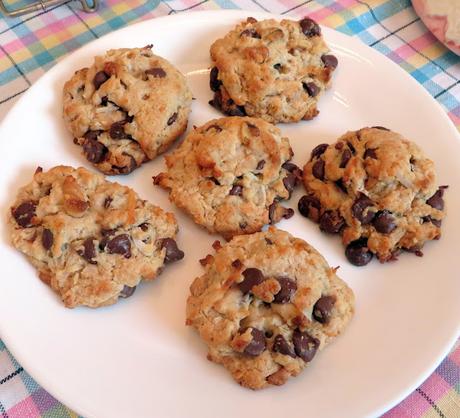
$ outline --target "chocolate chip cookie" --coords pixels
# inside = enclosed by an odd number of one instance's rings
[[[218,232],[228,239],[234,235],[251,233],[260,230],[265,224],[277,222],[283,218],[290,218],[295,212],[278,204],[280,200],[289,199],[292,191],[301,178],[301,170],[291,161],[293,154],[288,139],[282,136],[278,128],[260,119],[245,117],[227,117],[211,121],[189,133],[183,142],[176,150],[165,157],[167,170],[154,178],[154,183],[170,191],[170,200],[189,214],[197,224],[204,226],[211,232]]]
[[[304,167],[303,182],[308,193],[299,200],[298,207],[301,214],[320,224],[320,230],[329,233],[340,233],[346,249],[345,254],[351,263],[358,266],[366,265],[375,254],[381,262],[395,260],[402,249],[413,252],[417,255],[422,255],[421,249],[427,241],[440,238],[442,220],[445,216],[443,196],[446,186],[437,187],[436,182],[434,164],[416,144],[383,127],[374,127],[346,133],[334,145],[322,144],[313,149],[310,160]]]
[[[216,254],[207,256],[202,262],[206,272],[192,283],[186,309],[187,323],[197,329],[201,337],[208,346],[208,358],[228,369],[235,380],[243,386],[253,389],[259,389],[271,385],[283,385],[290,376],[297,376],[327,344],[343,331],[354,314],[354,296],[352,291],[336,274],[336,269],[330,268],[322,256],[306,242],[271,226],[268,231],[247,235],[236,236],[228,243],[222,246],[215,242]]]
[[[105,181],[103,175],[92,173],[83,168],[57,166],[47,172],[37,169],[32,182],[21,189],[9,215],[13,245],[26,256],[38,270],[40,278],[60,295],[66,307],[72,308],[81,305],[97,307],[115,303],[119,297],[125,298],[131,295],[141,279],[152,280],[161,272],[165,264],[181,259],[185,254],[178,249],[175,238],[178,229],[174,215],[139,198],[135,192],[128,187]]]
[[[310,18],[306,17],[300,21],[284,20],[280,22],[272,19],[259,21],[251,17],[238,25],[223,38],[219,39],[212,44],[210,51],[213,64],[210,74],[210,87],[214,92],[214,97],[210,104],[231,116],[253,116],[262,118],[270,122],[295,122],[314,118],[318,113],[317,104],[322,93],[329,87],[332,75],[338,64],[338,60],[330,51],[322,37],[319,25]]]
[[[166,60],[152,53],[150,45],[143,48],[121,49],[110,50],[103,56],[98,56],[91,67],[79,70],[64,86],[64,95],[63,116],[67,127],[74,137],[74,142],[82,147],[84,156],[97,168],[105,174],[127,174],[167,149],[174,140],[185,131],[191,106],[192,97],[184,76]]]

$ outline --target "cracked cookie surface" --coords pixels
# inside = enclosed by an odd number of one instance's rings
[[[300,213],[320,224],[321,231],[332,233],[341,233],[343,243],[346,247],[346,256],[351,263],[359,266],[367,264],[375,254],[381,262],[394,260],[402,249],[422,256],[421,249],[427,241],[440,238],[441,232],[441,222],[445,215],[443,197],[445,186],[437,187],[436,182],[434,164],[416,144],[406,139],[399,134],[382,127],[374,127],[346,133],[333,145],[321,144],[313,149],[310,161],[304,166],[303,181],[308,195],[301,198],[298,205]]]
[[[130,188],[106,181],[102,175],[93,173],[83,168],[57,166],[45,172],[38,168],[32,182],[20,190],[8,217],[13,245],[26,256],[37,269],[42,280],[58,293],[67,308],[82,305],[96,307],[115,303],[119,297],[129,297],[141,279],[152,280],[162,271],[164,264],[181,259],[184,254],[177,247],[175,239],[178,227],[174,216],[142,199]]]
[[[329,87],[332,74],[339,62],[331,52],[321,36],[321,28],[312,20],[307,17],[299,21],[286,20],[278,21],[272,19],[260,21],[250,18],[238,25],[224,37],[214,42],[210,50],[213,68],[210,73],[210,86],[214,93],[214,97],[210,104],[231,116],[253,116],[262,118],[270,122],[295,122],[314,118],[318,113],[317,104],[322,93]]]
[[[63,116],[67,127],[74,137],[74,142],[82,147],[84,156],[97,168],[105,174],[128,174],[145,162],[152,159],[167,149],[175,139],[185,131],[190,111],[192,96],[184,76],[166,60],[152,53],[151,46],[141,48],[108,50],[105,55],[95,57],[94,64],[90,67],[79,70],[64,86]]]
[[[194,281],[190,288],[191,294],[187,301],[187,324],[193,326],[207,345],[209,359],[226,367],[237,382],[250,389],[259,389],[267,386],[284,384],[289,377],[298,375],[319,352],[344,330],[354,313],[354,296],[352,290],[335,274],[336,269],[330,268],[322,256],[306,242],[271,226],[266,232],[237,236],[223,246],[214,244],[217,253],[200,260],[205,267],[205,273]]]
[[[259,231],[265,224],[277,222],[283,218],[290,218],[294,211],[278,204],[280,200],[289,199],[292,191],[301,178],[301,170],[290,161],[293,155],[288,139],[282,136],[278,128],[260,119],[245,117],[228,117],[212,120],[189,133],[181,145],[169,155],[165,156],[167,171],[153,178],[155,183],[170,191],[170,200],[190,215],[196,223],[227,238],[237,234],[245,234]]]

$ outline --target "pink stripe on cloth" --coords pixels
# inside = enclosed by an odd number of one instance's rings
[[[422,416],[431,406],[418,392],[414,391],[403,401],[395,407],[388,412],[381,417],[383,418],[417,418]]]
[[[37,408],[33,399],[31,395],[8,410],[6,416],[9,418],[37,418],[41,416],[39,409]]]

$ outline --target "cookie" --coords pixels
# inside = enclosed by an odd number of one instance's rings
[[[154,183],[170,191],[170,200],[190,215],[196,223],[205,227],[209,232],[222,234],[226,238],[241,234],[246,234],[258,231],[266,224],[275,223],[282,219],[291,217],[295,211],[283,207],[278,202],[283,199],[289,199],[292,191],[301,178],[301,170],[289,160],[294,156],[288,139],[283,136],[278,128],[260,119],[245,117],[228,117],[209,121],[204,125],[193,130],[176,150],[165,157],[167,170],[154,178]]]
[[[323,92],[329,87],[332,74],[339,62],[331,52],[321,36],[321,30],[317,23],[307,17],[298,22],[290,20],[277,21],[272,19],[260,21],[250,18],[238,25],[223,38],[219,39],[213,43],[210,50],[213,65],[210,75],[210,87],[214,92],[214,97],[210,104],[231,116],[250,116],[259,117],[269,122],[294,122],[311,119],[318,115],[317,103]]]
[[[96,57],[92,66],[78,71],[64,86],[63,118],[67,127],[74,137],[75,144],[80,145],[86,158],[98,169],[107,175],[128,174],[145,162],[152,159],[167,149],[175,139],[185,131],[191,106],[192,96],[184,76],[166,60],[152,53],[150,45],[143,48],[121,49],[110,50],[103,56]]]
[[[399,134],[382,127],[374,127],[346,133],[334,145],[322,144],[313,149],[310,160],[304,167],[303,182],[308,194],[299,200],[298,207],[301,214],[319,223],[321,230],[328,233],[340,233],[346,249],[345,254],[351,263],[358,266],[366,265],[375,254],[381,262],[395,260],[401,250],[406,250],[422,256],[421,248],[429,240],[439,239],[441,232],[441,221],[445,217],[443,195],[445,186],[437,187],[436,183],[434,163],[426,157],[421,149],[414,143],[404,138]]]
[[[57,166],[44,173],[39,167],[30,183],[21,189],[10,212],[8,221],[10,225],[13,245],[26,256],[38,270],[40,278],[60,296],[65,306],[72,308],[82,304],[93,308],[115,303],[118,298],[131,296],[141,279],[150,280],[160,274],[165,264],[181,259],[185,255],[177,247],[175,240],[178,227],[174,215],[166,212],[142,199],[131,189],[116,183],[107,182],[102,175],[93,173],[83,168]]]
[[[193,281],[191,293],[187,301],[186,324],[195,327],[208,347],[208,359],[225,366],[240,385],[253,389],[259,389],[271,385],[283,385],[290,376],[296,376],[311,362],[315,355],[344,330],[354,313],[354,293],[336,274],[336,269],[330,268],[324,258],[310,245],[286,232],[270,227],[268,231],[247,235],[236,236],[228,243],[221,247],[218,242],[213,245],[217,251],[215,255],[209,255],[201,262],[205,267],[205,273]]]

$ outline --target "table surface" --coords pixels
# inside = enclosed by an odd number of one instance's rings
[[[17,18],[6,18],[0,14],[0,122],[19,97],[45,72],[66,55],[88,42],[112,31],[138,21],[165,15],[190,11],[220,9],[243,9],[251,11],[266,11],[289,16],[295,19],[308,15],[322,24],[356,37],[385,55],[411,74],[444,108],[455,125],[460,131],[460,58],[442,46],[426,28],[414,11],[409,0],[309,0],[305,1],[287,0],[195,0],[147,1],[135,0],[125,1],[103,0],[97,13],[87,14],[81,11],[78,2],[69,0],[62,5]],[[56,400],[35,382],[19,364],[0,340],[0,418],[73,417],[78,416]],[[458,341],[454,348],[429,378],[401,403],[385,414],[384,418],[407,417],[423,417],[460,418],[460,346]],[[28,2],[7,0],[7,4],[17,7]]]

